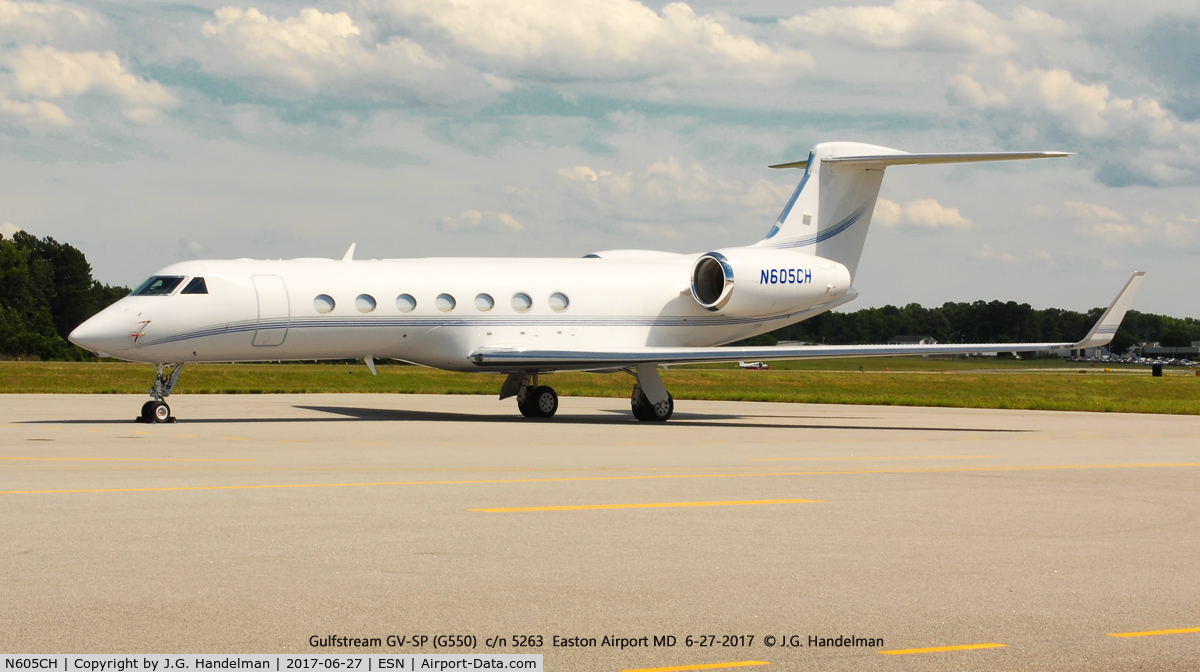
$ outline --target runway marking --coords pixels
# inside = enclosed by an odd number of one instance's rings
[[[621,672],[681,672],[695,670],[724,669],[728,668],[752,666],[767,665],[771,663],[764,661],[735,661],[737,662],[718,663],[678,666],[648,668],[626,669]]]
[[[196,458],[86,458],[64,457],[36,457],[0,456],[0,460],[25,460],[48,461],[114,461],[123,462],[127,461],[142,462],[146,461],[157,462],[165,461],[172,462],[250,462],[254,460],[250,459],[218,459]]]
[[[993,648],[1002,648],[1008,646],[1004,644],[994,643],[984,643],[980,644],[962,645],[898,650],[880,651],[877,653],[888,655],[902,655],[924,653]]]
[[[552,506],[540,507],[521,507],[469,509],[467,511],[495,513],[528,512],[619,509],[695,507],[779,504],[802,503],[823,503],[824,500],[786,499],[754,500],[662,503],[577,505]]]
[[[1176,629],[1121,633],[1111,633],[1107,636],[1114,637],[1135,637],[1150,636],[1172,634],[1191,633],[1200,632],[1200,627],[1195,627],[1191,628]]]
[[[884,456],[880,457],[864,456],[832,457],[801,457],[779,458],[753,458],[753,461],[811,461],[834,460],[893,460],[916,459],[943,459],[966,458],[995,458],[1000,457],[993,455],[946,455],[942,456]]]
[[[500,484],[519,483],[648,480],[668,479],[791,476],[936,473],[1003,471],[1031,471],[1054,470],[1182,467],[1200,467],[1200,463],[1148,463],[1144,464],[1101,464],[1021,466],[965,467],[929,469],[891,469],[828,471],[738,473],[728,474],[686,474],[631,476],[568,477],[535,479],[508,479],[335,483],[235,485],[158,487],[154,488],[122,488],[0,491],[0,495],[9,494],[57,494],[80,493],[180,491],[197,490],[276,489],[365,486]]]

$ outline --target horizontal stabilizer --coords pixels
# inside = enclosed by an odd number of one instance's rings
[[[920,154],[902,153],[892,154],[851,156],[824,158],[823,162],[840,166],[883,167],[898,165],[919,165],[963,163],[1046,158],[1059,158],[1071,156],[1070,152],[1046,151],[1036,152],[997,152],[975,153],[924,153]],[[768,166],[775,169],[796,168],[806,168],[809,160],[804,160]]]
[[[902,345],[789,346],[781,347],[654,347],[575,349],[545,349],[520,346],[493,346],[480,348],[470,355],[472,362],[481,368],[497,370],[530,370],[549,371],[614,369],[642,364],[682,364],[888,356],[970,354],[986,352],[1029,352],[1098,347],[1111,341],[1144,275],[1141,271],[1135,273],[1084,339],[1074,343],[1002,343]]]

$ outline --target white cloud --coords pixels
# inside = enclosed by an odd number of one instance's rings
[[[385,4],[402,27],[411,28],[414,22],[465,51],[483,57],[482,65],[518,73],[619,80],[647,78],[687,82],[705,82],[734,78],[738,80],[771,81],[792,77],[810,70],[815,64],[808,52],[761,43],[746,33],[750,27],[726,15],[697,15],[688,5],[678,2],[667,4],[659,13],[634,0],[394,0]]]
[[[877,200],[873,217],[873,221],[888,227],[902,226],[906,225],[927,228],[969,229],[972,225],[972,220],[962,216],[957,208],[947,208],[934,199],[918,199],[903,205],[882,198]]]
[[[344,90],[356,87],[373,92],[380,87],[399,87],[414,93],[421,100],[453,101],[477,98],[490,92],[511,90],[512,83],[498,77],[486,77],[429,54],[420,44],[398,35],[379,43],[364,37],[364,31],[346,12],[326,13],[314,8],[303,9],[297,16],[278,19],[251,8],[226,7],[215,11],[214,20],[203,24],[202,33],[215,46],[201,58],[209,68],[230,75],[259,77],[276,89],[281,84],[309,92],[327,89]]]
[[[71,121],[62,108],[46,99],[76,98],[88,94],[101,94],[121,101],[126,119],[138,123],[150,123],[158,120],[161,110],[178,105],[179,101],[158,82],[141,78],[127,71],[114,52],[68,52],[49,47],[25,46],[3,54],[0,59],[10,72],[0,77],[0,111],[13,116],[65,125]]]
[[[21,228],[9,222],[0,223],[0,235],[10,239],[14,236],[16,232],[21,231]]]
[[[978,259],[988,261],[993,261],[1011,265],[1019,265],[1023,263],[1021,259],[1010,253],[1001,250],[997,250],[986,244],[972,256]]]
[[[55,2],[15,2],[8,0],[0,0],[0,43],[12,39],[26,44],[45,41],[56,38],[70,37],[91,32],[103,25],[104,21],[95,10],[65,3]]]
[[[1067,32],[1067,24],[1040,11],[1021,6],[1012,11],[1012,19],[1004,19],[970,0],[896,0],[889,6],[823,7],[780,22],[788,30],[819,36],[825,36],[874,48],[974,52],[993,55],[1010,53],[1018,48],[1017,37],[1030,34],[1061,34]]]
[[[461,211],[457,216],[444,216],[437,228],[445,231],[473,233],[518,233],[524,230],[524,226],[509,214],[474,210]]]
[[[1054,137],[1061,137],[1064,130],[1078,143],[1103,143],[1093,157],[1108,160],[1121,170],[1158,184],[1191,181],[1200,177],[1200,122],[1185,122],[1165,108],[1156,100],[1144,97],[1122,98],[1112,94],[1107,85],[1081,83],[1067,70],[1023,69],[1009,61],[995,66],[970,68],[952,78],[948,95],[952,102],[995,118],[1010,134],[1014,123],[1031,125],[1033,140],[1043,136],[1051,126],[1058,130]]]
[[[1063,204],[1067,212],[1079,218],[1100,219],[1115,221],[1119,222],[1123,221],[1127,218],[1120,213],[1104,206],[1076,201],[1068,201]]]
[[[56,105],[50,102],[37,100],[30,102],[15,101],[5,98],[0,93],[0,114],[16,117],[26,122],[43,123],[62,126],[69,125],[71,121],[64,111]]]
[[[638,210],[637,203],[667,205],[678,211],[707,210],[716,205],[739,209],[760,215],[777,214],[786,202],[794,187],[761,180],[748,184],[714,175],[697,162],[685,164],[674,156],[650,164],[640,171],[619,173],[582,166],[558,169],[557,173],[561,180],[560,189],[569,193],[584,192],[596,205],[627,211]]]
[[[1133,225],[1110,221],[1094,224],[1091,228],[1093,232],[1108,240],[1116,242],[1138,242],[1140,237],[1138,228]]]

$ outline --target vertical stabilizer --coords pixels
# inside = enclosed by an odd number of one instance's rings
[[[884,165],[840,164],[828,162],[839,157],[903,155],[902,151],[860,143],[834,142],[818,144],[811,152],[808,161],[783,165],[787,167],[806,167],[803,178],[772,229],[757,246],[794,250],[832,260],[845,265],[854,278],[884,173]]]
[[[820,143],[811,151],[808,160],[776,165],[771,168],[805,168],[804,176],[772,229],[756,246],[794,250],[839,262],[849,270],[852,282],[856,273],[885,169],[891,165],[924,165],[1068,157],[1070,153],[1054,151],[913,154],[890,148],[854,142]]]

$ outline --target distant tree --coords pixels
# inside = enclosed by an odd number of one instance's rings
[[[1160,339],[1160,345],[1163,347],[1190,347],[1192,340],[1190,333],[1186,328],[1180,325],[1172,325],[1165,330]]]
[[[39,239],[23,231],[17,231],[10,240],[0,237],[0,354],[10,356],[32,356],[44,359],[79,359],[91,356],[67,342],[66,337],[79,324],[128,293],[129,288],[109,286],[94,280],[91,275],[91,268],[82,252],[68,244],[61,244],[50,237]]]

